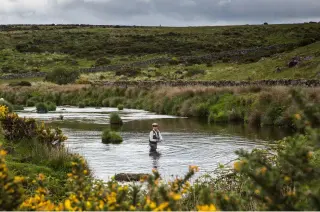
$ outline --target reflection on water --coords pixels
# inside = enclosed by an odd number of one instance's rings
[[[156,151],[154,152],[149,152],[149,156],[150,156],[152,160],[152,164],[154,169],[158,169],[159,165],[159,160],[161,156],[161,153],[160,153]]]
[[[282,130],[271,128],[255,129],[245,125],[209,125],[205,122],[193,119],[180,118],[158,115],[144,111],[138,110],[125,110],[120,114],[125,120],[124,126],[119,129],[121,135],[124,139],[123,143],[119,145],[106,145],[101,142],[101,138],[102,130],[107,127],[109,113],[117,110],[113,108],[103,108],[99,109],[91,108],[87,108],[83,110],[75,108],[58,109],[57,113],[39,114],[32,112],[32,107],[25,112],[19,114],[22,116],[32,117],[49,122],[52,126],[60,126],[65,134],[69,137],[66,146],[73,152],[83,155],[87,160],[96,177],[106,180],[117,173],[150,173],[153,168],[157,168],[164,177],[186,174],[189,165],[196,165],[200,166],[201,173],[209,172],[215,169],[219,163],[225,164],[236,158],[235,151],[241,148],[248,150],[259,147],[264,147],[270,141],[280,139],[288,134]],[[164,141],[159,144],[157,153],[149,153],[149,145],[148,136],[153,122],[158,122],[164,138]],[[64,121],[58,121],[57,118],[61,114],[65,117]]]

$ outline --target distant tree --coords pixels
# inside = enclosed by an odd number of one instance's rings
[[[266,23],[265,21],[264,25],[268,25],[267,21]]]

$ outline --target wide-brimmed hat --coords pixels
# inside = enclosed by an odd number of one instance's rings
[[[152,125],[153,127],[157,127],[158,125],[158,123],[153,123]]]

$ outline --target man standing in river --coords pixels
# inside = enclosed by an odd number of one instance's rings
[[[158,124],[157,123],[153,123],[152,125],[153,129],[150,133],[149,136],[149,140],[150,152],[156,152],[157,148],[157,144],[163,140],[162,136],[158,128]]]

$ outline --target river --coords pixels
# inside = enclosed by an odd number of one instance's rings
[[[35,108],[30,107],[18,113],[22,117],[32,117],[45,122],[53,126],[59,126],[68,137],[66,145],[71,152],[78,153],[86,158],[93,173],[96,178],[104,180],[109,180],[115,173],[150,173],[153,168],[157,168],[164,177],[180,176],[187,172],[189,165],[196,165],[200,167],[200,174],[209,173],[215,169],[221,164],[226,164],[236,158],[235,151],[242,148],[247,150],[251,150],[255,148],[262,148],[273,141],[282,138],[288,134],[282,130],[271,128],[253,129],[246,125],[209,125],[205,122],[199,120],[157,114],[141,110],[126,109],[119,112],[124,122],[124,126],[120,129],[120,133],[124,140],[121,145],[103,144],[101,141],[102,130],[108,127],[110,112],[119,111],[115,108],[90,108],[58,107],[56,112],[52,112],[45,114],[39,114],[35,112]],[[153,122],[158,122],[163,135],[164,141],[158,145],[158,154],[149,155],[148,136]],[[60,115],[64,115],[64,121],[58,120]]]

